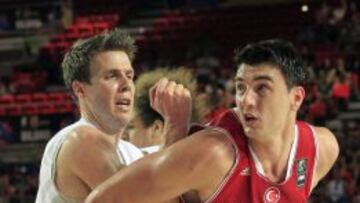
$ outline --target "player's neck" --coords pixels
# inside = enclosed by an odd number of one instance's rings
[[[101,123],[91,112],[81,110],[80,113],[82,118],[86,120],[88,122],[92,124],[96,128],[101,131],[106,135],[107,139],[110,139],[116,145],[121,138],[121,136],[123,132],[123,130],[119,131],[115,131],[108,128],[107,127],[106,125],[102,125],[102,121]]]
[[[249,146],[258,159],[261,164],[264,171],[266,177],[270,179],[273,182],[281,182],[285,178],[291,147],[294,142],[295,138],[295,121],[293,124],[289,124],[286,128],[278,132],[273,134],[273,138],[264,142],[260,142],[255,140],[249,140]]]

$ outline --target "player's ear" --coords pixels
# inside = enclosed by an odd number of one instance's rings
[[[85,97],[84,84],[80,82],[75,80],[75,81],[72,82],[72,89],[77,98],[83,98]]]
[[[158,135],[162,134],[163,128],[164,128],[164,124],[163,121],[159,120],[158,118],[157,121],[156,119],[152,125],[152,129],[154,133],[154,134]]]
[[[158,119],[154,121],[154,122],[151,126],[151,133],[153,144],[162,144],[165,138],[164,137],[164,122]]]
[[[301,86],[295,86],[297,87],[293,87],[291,91],[291,95],[292,99],[291,104],[291,109],[294,111],[298,111],[305,97],[305,89]]]

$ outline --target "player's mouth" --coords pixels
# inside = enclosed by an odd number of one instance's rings
[[[127,111],[131,110],[131,99],[127,98],[122,98],[115,101],[117,102],[115,104],[117,108],[118,109],[122,111]]]
[[[252,127],[260,120],[258,115],[257,117],[255,114],[249,113],[245,113],[244,116],[245,125],[248,126]]]

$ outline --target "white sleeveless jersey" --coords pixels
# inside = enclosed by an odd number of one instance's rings
[[[66,127],[58,132],[47,144],[42,158],[39,177],[39,187],[36,199],[36,203],[77,203],[82,201],[77,200],[67,197],[58,190],[55,183],[56,165],[56,159],[58,155],[60,149],[62,145],[71,131],[80,126],[87,125],[94,126],[83,118],[78,121]],[[118,143],[117,151],[119,156],[120,162],[124,165],[128,165],[135,161],[143,156],[142,152],[136,147],[130,143],[122,140],[121,139]]]
[[[143,154],[150,154],[160,151],[161,147],[160,145],[153,145],[151,146],[140,148],[141,151],[145,153]]]

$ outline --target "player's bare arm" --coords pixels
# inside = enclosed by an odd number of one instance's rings
[[[333,133],[326,128],[322,127],[314,127],[317,137],[318,145],[319,149],[318,153],[318,161],[315,173],[312,184],[312,188],[314,188],[321,179],[327,174],[334,164],[339,154],[339,146],[337,141]]]
[[[161,152],[150,155],[117,173],[117,174],[103,183],[91,193],[86,202],[87,203],[113,203],[117,202],[126,203],[146,203],[163,202],[167,200],[172,199],[188,191],[192,190],[197,191],[203,201],[212,195],[231,169],[234,163],[235,151],[231,142],[224,134],[218,131],[206,129],[199,132],[178,142]]]
[[[91,127],[83,126],[69,133],[72,133],[64,143],[58,155],[57,162],[58,170],[57,168],[56,182],[58,187],[64,194],[82,199],[84,199],[89,192],[116,172],[120,167],[119,158],[117,157],[114,144],[107,140],[105,135],[102,135],[101,132]],[[83,187],[76,187],[72,188],[73,183],[77,183],[73,185],[83,185]],[[81,197],[82,193],[85,195]]]

